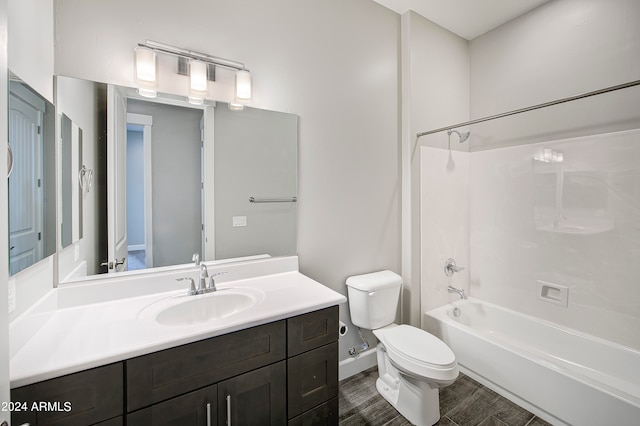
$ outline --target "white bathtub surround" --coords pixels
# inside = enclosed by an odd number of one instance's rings
[[[637,256],[640,249],[640,195],[637,184],[640,173],[640,130],[631,130],[471,153],[469,174],[471,267],[470,294],[474,297],[640,350],[640,322]],[[563,162],[545,163],[536,160],[546,149],[563,153]],[[450,205],[446,210],[455,211]]]
[[[458,299],[459,295],[447,293],[448,285],[464,290],[466,295],[469,295],[469,196],[469,169],[472,154],[467,152],[451,151],[437,148],[421,147],[421,216],[422,220],[421,233],[422,260],[421,265],[421,305],[423,310],[428,310]],[[449,276],[445,274],[444,267],[449,258],[453,258],[457,265],[466,269]]]
[[[452,348],[463,372],[553,424],[564,425],[600,425],[637,426],[640,411],[640,351],[472,298],[425,312],[424,322],[428,330],[437,335]],[[456,316],[453,311],[455,307],[460,308],[460,315]]]
[[[17,387],[211,337],[271,322],[346,302],[345,297],[298,272],[297,257],[285,257],[214,266],[209,269],[209,273],[226,272],[216,283],[218,290],[251,288],[253,294],[259,294],[258,302],[247,310],[212,322],[178,326],[165,326],[138,317],[151,306],[185,294],[188,281],[176,282],[176,278],[188,276],[198,279],[198,270],[189,271],[181,270],[156,274],[134,275],[122,280],[110,277],[89,284],[70,286],[53,290],[27,312],[10,324],[10,340],[11,354],[10,373],[11,387]]]

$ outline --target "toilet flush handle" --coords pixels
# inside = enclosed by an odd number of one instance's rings
[[[369,292],[368,295],[370,297],[375,295],[376,293],[374,290],[373,292]]]

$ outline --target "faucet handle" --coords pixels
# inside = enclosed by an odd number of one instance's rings
[[[194,279],[190,277],[184,277],[180,278],[177,278],[176,281],[178,281],[189,280],[190,282],[189,286],[188,295],[194,295],[198,294],[198,292],[196,288]]]
[[[455,272],[459,272],[465,269],[464,267],[458,266],[456,264],[455,260],[451,258],[448,258],[446,262],[444,267],[444,271],[446,276],[451,277]]]
[[[218,273],[213,273],[209,278],[209,282],[207,288],[208,291],[216,291],[215,281],[215,277],[228,274],[226,273],[228,272],[216,272]]]
[[[196,266],[198,266],[200,262],[200,254],[198,253],[194,253],[191,260],[193,261]]]

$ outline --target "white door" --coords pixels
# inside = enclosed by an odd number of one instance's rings
[[[41,132],[44,106],[40,99],[33,99],[27,94],[19,96],[11,91],[9,103],[9,143],[13,152],[14,164],[13,170],[9,180],[9,220],[10,274],[14,274],[41,260],[43,255],[43,242],[42,238],[43,222],[42,214],[43,199],[42,176],[43,136]]]
[[[127,220],[126,199],[126,125],[127,117],[126,113],[127,105],[126,98],[117,86],[109,85],[107,96],[107,188],[108,258],[104,263],[110,273],[128,270],[128,261]]]

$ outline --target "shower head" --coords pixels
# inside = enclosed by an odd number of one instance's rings
[[[456,133],[458,135],[459,139],[459,143],[463,143],[464,142],[469,138],[470,134],[470,132],[460,133],[459,131],[455,130],[448,130],[448,133],[449,137],[452,133]]]

